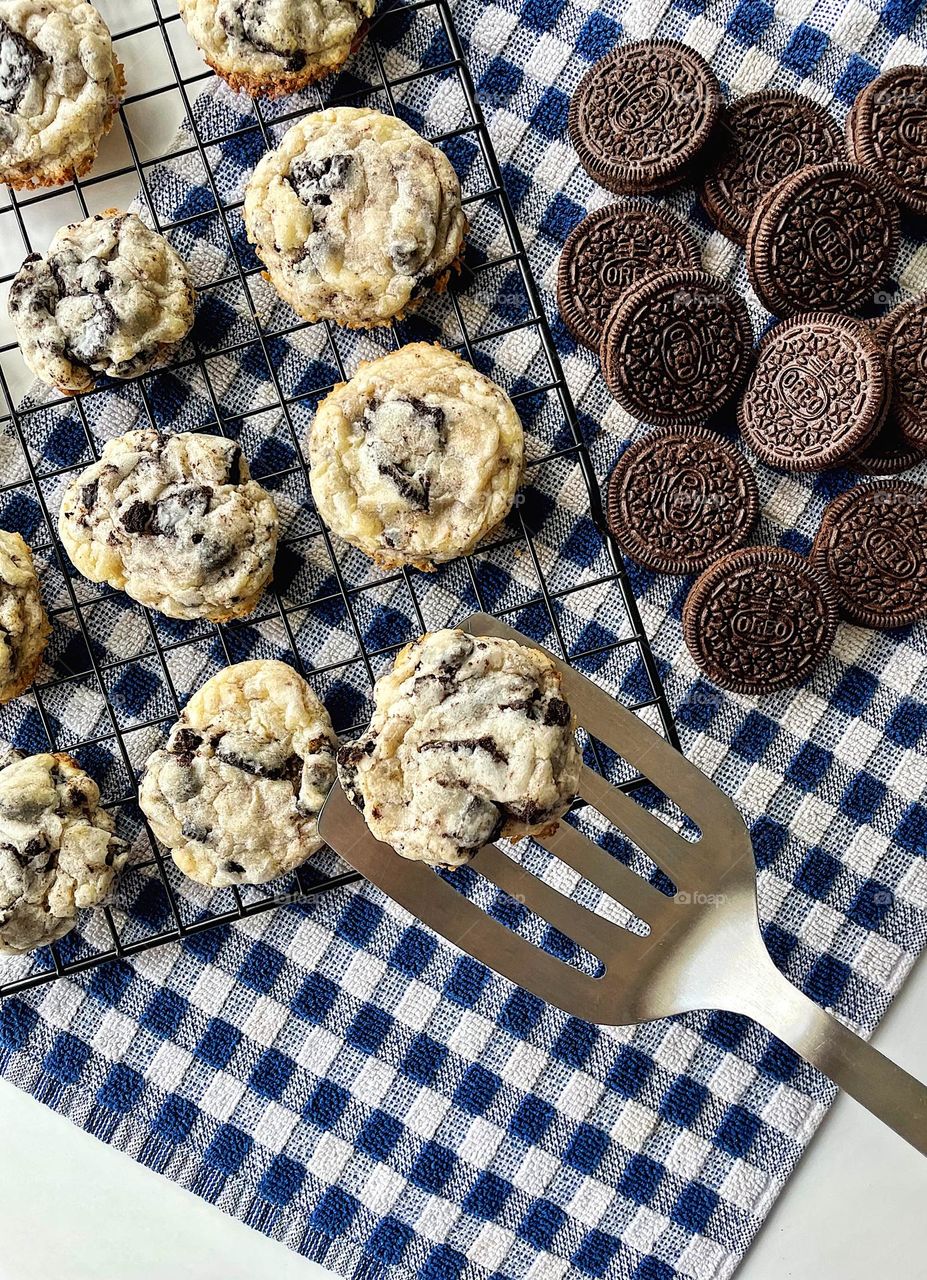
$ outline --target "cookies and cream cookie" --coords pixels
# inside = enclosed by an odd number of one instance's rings
[[[152,429],[140,429],[108,441],[99,460],[82,472],[66,490],[59,516],[59,531],[63,544],[77,570],[93,582],[106,582],[143,604],[174,618],[220,621],[251,613],[271,578],[278,536],[278,515],[272,496],[251,478],[248,463],[233,439],[189,432],[166,437]]]
[[[136,214],[110,210],[59,230],[44,255],[34,254],[27,258],[11,285],[8,306],[25,362],[38,378],[68,395],[91,390],[99,376],[126,378],[147,372],[167,362],[193,325],[195,294],[186,265],[162,235],[148,228]]]
[[[32,682],[40,666],[51,629],[42,602],[31,550],[19,534],[0,530],[0,703],[8,702],[24,691]]]
[[[508,640],[472,637],[460,630],[444,630],[426,635],[398,653],[392,670],[376,682],[373,720],[362,738],[338,752],[339,777],[348,797],[361,810],[372,833],[407,858],[447,866],[462,865],[487,843],[503,837],[515,839],[548,830],[569,807],[576,794],[582,761],[574,734],[575,718],[562,696],[560,675],[552,661],[537,650]]]
[[[375,0],[178,0],[181,16],[208,63],[234,88],[255,95],[276,96],[297,91],[338,69],[362,40],[375,7]]]
[[[149,759],[140,789],[140,804],[156,837],[169,849],[176,864],[189,877],[208,886],[266,882],[296,868],[321,847],[317,818],[336,775],[337,742],[326,710],[305,681],[286,663],[259,659],[228,667],[206,682],[192,697],[163,747]]]
[[[366,109],[343,107],[310,113],[289,128],[276,149],[266,154],[258,164],[245,192],[245,218],[248,234],[280,295],[299,315],[313,323],[324,318],[352,329],[384,326],[419,303],[429,288],[440,292],[459,263],[467,229],[458,178],[447,157],[397,118]]]
[[[309,435],[310,484],[319,514],[333,532],[361,549],[385,569],[411,565],[424,569],[468,552],[508,515],[524,470],[524,435],[517,412],[505,392],[471,365],[440,346],[416,342],[362,366],[349,382],[338,386],[320,405]]]
[[[114,822],[109,812],[100,807],[100,793],[96,784],[67,754],[39,754],[11,762],[0,770],[0,952],[25,953],[62,937],[77,924],[77,909],[97,905],[108,895],[129,854],[125,844],[114,835]]]
[[[109,130],[125,86],[123,69],[114,55],[111,35],[98,10],[84,0],[0,0],[0,181],[16,188],[55,186],[72,180],[92,167],[101,138]]]

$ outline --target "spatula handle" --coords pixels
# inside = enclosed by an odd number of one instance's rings
[[[787,981],[771,964],[770,970],[754,988],[753,997],[738,1011],[747,1013],[782,1040],[921,1152],[927,1156],[927,1087],[833,1017]]]

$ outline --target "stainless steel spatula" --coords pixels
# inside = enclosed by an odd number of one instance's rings
[[[597,957],[605,971],[595,978],[537,948],[467,900],[426,865],[404,859],[371,835],[362,817],[336,785],[320,817],[320,833],[344,860],[424,923],[481,962],[556,1007],[597,1024],[631,1024],[700,1009],[726,1010],[748,1015],[773,1033],[927,1155],[927,1088],[791,985],[778,971],[767,952],[758,924],[755,870],[749,831],[734,804],[703,774],[642,721],[569,666],[555,659],[562,675],[564,691],[581,724],[664,792],[701,829],[698,841],[687,840],[587,767],[582,770],[581,797],[646,853],[676,885],[676,897],[668,897],[563,820],[553,836],[540,840],[547,849],[649,926],[649,936],[638,936],[562,895],[491,844],[478,852],[470,867]],[[475,614],[462,625],[471,634],[511,639],[539,648],[532,640],[485,614]]]

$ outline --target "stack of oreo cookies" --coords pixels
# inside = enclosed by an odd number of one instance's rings
[[[717,79],[701,55],[679,42],[642,41],[620,47],[589,69],[573,96],[569,118],[570,139],[590,177],[623,200],[591,213],[569,234],[558,271],[558,300],[565,324],[577,341],[598,352],[609,390],[629,415],[659,428],[627,449],[610,477],[606,515],[624,552],[652,570],[699,574],[684,610],[684,633],[695,662],[718,683],[737,692],[762,693],[801,682],[828,653],[840,615],[862,626],[896,628],[927,617],[927,489],[898,480],[859,487],[830,505],[809,558],[775,547],[746,547],[760,511],[756,481],[746,460],[705,425],[736,398],[740,433],[761,464],[791,472],[815,472],[844,465],[868,477],[897,474],[927,459],[927,294],[874,318],[876,292],[892,274],[899,243],[900,209],[927,215],[927,68],[895,67],[862,90],[848,117],[845,136],[823,107],[800,94],[768,89],[725,105]],[[746,250],[747,277],[758,300],[777,319],[755,350],[747,303],[728,283],[703,270],[693,234],[672,213],[642,198],[693,181],[712,225]]]

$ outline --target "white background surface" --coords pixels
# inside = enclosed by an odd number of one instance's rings
[[[315,1280],[330,1275],[84,1133],[6,1083],[0,1084],[0,1280],[257,1280]],[[877,1280],[890,1274],[900,1280],[927,1280],[927,1162],[849,1100],[841,1097],[771,1215],[737,1280]],[[921,1078],[927,1080],[927,965],[921,965],[877,1038],[878,1045]],[[126,109],[145,158],[156,155],[173,133],[182,110],[175,91]],[[120,54],[127,66],[130,93],[166,84],[171,76],[158,35],[121,43]],[[35,248],[43,248],[59,223],[81,216],[78,209],[52,203],[32,207],[30,230]],[[149,0],[96,0],[115,32],[150,18]],[[128,201],[137,187],[132,177],[91,189],[95,208]],[[199,71],[198,57],[178,24],[170,30],[181,65],[189,72]],[[104,144],[103,161],[112,169],[127,162],[125,142],[118,125]],[[11,368],[9,375],[16,389],[26,385]],[[176,11],[173,0],[163,0],[163,12]],[[9,244],[6,251],[21,255],[19,244]]]
[[[329,1274],[84,1133],[5,1082],[0,1086],[0,1280],[264,1280],[321,1280]],[[847,1097],[841,1095],[765,1225],[736,1280],[921,1280],[927,1277],[927,1161]],[[927,1081],[927,963],[916,969],[876,1038],[877,1046]]]

